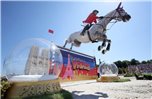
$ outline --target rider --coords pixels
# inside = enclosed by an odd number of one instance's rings
[[[83,23],[85,24],[85,26],[81,33],[80,34],[80,35],[84,35],[85,31],[89,29],[93,24],[91,23],[94,23],[92,22],[97,23],[96,19],[98,18],[102,18],[104,17],[99,17],[96,15],[100,12],[97,10],[93,10],[93,12],[89,14],[89,15],[85,21],[84,19]]]

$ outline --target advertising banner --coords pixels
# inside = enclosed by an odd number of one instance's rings
[[[63,57],[63,65],[62,70],[60,74],[60,76],[63,80],[66,79],[76,80],[77,78],[77,80],[80,79],[80,80],[82,79],[86,79],[95,78],[97,74],[96,61],[95,57],[88,55],[78,52],[65,48],[61,47],[59,47]]]

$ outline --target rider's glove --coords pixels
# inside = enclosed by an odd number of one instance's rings
[[[101,19],[105,17],[101,16],[99,17],[97,17]]]

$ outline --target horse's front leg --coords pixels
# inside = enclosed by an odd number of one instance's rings
[[[111,40],[109,39],[105,40],[109,43],[108,44],[106,48],[107,49],[102,50],[102,54],[105,54],[107,50],[108,52],[110,49],[111,44]]]
[[[106,40],[103,40],[102,45],[100,46],[98,46],[98,51],[99,51],[105,47],[106,45]]]
[[[111,40],[109,38],[108,43],[106,50],[109,51],[110,49],[111,44]]]

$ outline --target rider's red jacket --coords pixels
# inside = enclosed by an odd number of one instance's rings
[[[96,19],[99,18],[95,15],[97,14],[91,13],[87,18],[87,19],[83,21],[83,23],[87,23],[91,24],[92,22],[97,23]]]

